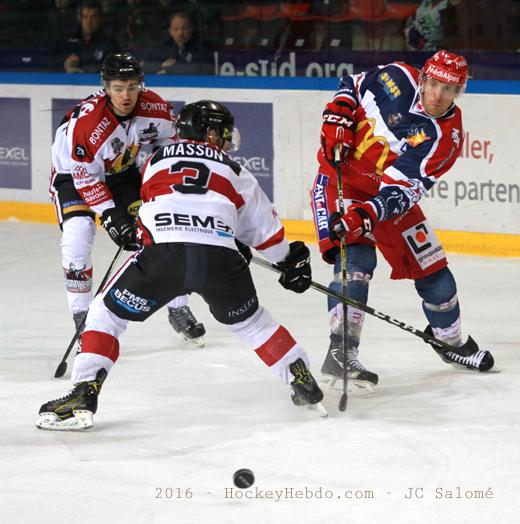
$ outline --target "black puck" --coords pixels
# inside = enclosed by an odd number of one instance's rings
[[[247,488],[253,485],[255,480],[254,475],[252,471],[248,469],[239,469],[234,473],[233,478],[234,484],[239,488]]]

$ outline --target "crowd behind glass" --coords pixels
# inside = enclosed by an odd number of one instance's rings
[[[149,74],[214,74],[216,53],[254,53],[269,51],[274,54],[289,51],[321,54],[335,52],[353,53],[367,51],[433,51],[443,47],[468,53],[483,51],[514,52],[520,50],[520,0],[501,0],[499,9],[494,0],[425,0],[419,1],[381,0],[296,0],[284,2],[256,0],[250,2],[223,0],[204,1],[200,0],[38,0],[0,0],[0,64],[3,71],[26,70],[78,73],[98,71],[100,63],[108,53],[119,50],[130,50],[142,60],[145,72]]]

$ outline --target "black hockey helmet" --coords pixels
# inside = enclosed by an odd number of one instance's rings
[[[209,100],[202,100],[197,102],[185,105],[180,111],[177,117],[176,125],[177,133],[180,138],[206,141],[207,130],[214,129],[217,133],[218,137],[223,142],[228,141],[232,142],[234,126],[234,118],[230,111],[222,104]]]
[[[145,78],[139,61],[129,52],[123,52],[121,53],[112,53],[108,55],[102,63],[101,72],[102,81],[116,80],[141,79]]]

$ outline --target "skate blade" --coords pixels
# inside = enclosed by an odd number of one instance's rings
[[[320,417],[324,418],[328,417],[328,413],[326,409],[322,403],[318,402],[319,403],[312,404],[308,404],[308,409],[309,409],[317,413]]]
[[[49,412],[40,414],[35,426],[40,429],[54,431],[82,431],[93,427],[93,412],[86,410],[74,410],[73,413],[74,416],[65,420],[61,420],[56,413]]]
[[[347,392],[355,396],[365,397],[370,396],[375,393],[375,386],[372,382],[351,378],[349,377],[347,381]],[[325,375],[323,381],[328,383],[330,390],[339,391],[343,391],[343,379],[338,378],[333,376],[327,375],[327,379],[325,381]]]
[[[191,339],[183,335],[184,341],[198,348],[203,348],[205,347],[205,343],[204,338],[203,336]]]

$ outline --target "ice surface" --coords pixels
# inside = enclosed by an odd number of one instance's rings
[[[291,404],[288,390],[258,358],[212,318],[200,297],[194,297],[190,306],[207,327],[206,349],[191,349],[171,330],[164,310],[144,324],[132,324],[121,341],[121,356],[105,384],[93,430],[83,433],[41,432],[33,426],[41,403],[67,393],[69,382],[52,378],[73,333],[73,321],[67,310],[59,252],[59,229],[49,225],[0,222],[0,278],[1,300],[0,333],[2,427],[1,431],[0,520],[4,523],[279,523],[506,523],[518,522],[520,422],[520,261],[516,259],[482,258],[451,255],[451,267],[457,279],[465,334],[470,333],[482,347],[492,350],[501,373],[477,374],[458,371],[443,362],[423,341],[375,318],[366,318],[361,360],[381,377],[377,392],[371,399],[350,397],[346,413],[337,411],[339,394],[326,391],[327,420]],[[298,296],[278,286],[275,273],[253,265],[252,269],[261,302],[307,348],[317,377],[328,345],[325,297],[313,290]],[[373,307],[422,329],[426,324],[412,282],[390,282],[388,268],[381,258],[368,301]],[[96,282],[101,279],[117,248],[101,230],[97,235],[94,257]],[[233,471],[245,467],[255,472],[256,484],[239,499],[230,498]],[[313,246],[314,280],[327,285],[330,268],[321,262]],[[436,498],[437,493],[457,495],[460,486],[464,498]],[[310,492],[332,495],[331,499],[309,497]],[[405,498],[413,487],[422,498]],[[489,498],[466,498],[466,491],[474,495],[487,494]]]

